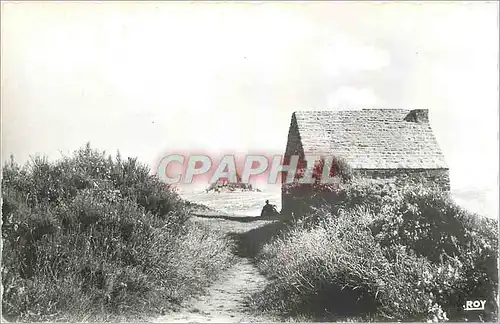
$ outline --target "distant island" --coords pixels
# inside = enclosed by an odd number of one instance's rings
[[[230,182],[227,180],[222,180],[220,179],[213,183],[206,189],[206,193],[213,192],[242,192],[246,191],[253,192],[261,192],[261,190],[252,186],[252,184],[242,183],[240,175],[237,172],[236,176],[237,178],[237,182]]]

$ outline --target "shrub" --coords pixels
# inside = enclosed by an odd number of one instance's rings
[[[188,207],[171,188],[149,174],[149,170],[134,159],[122,160],[119,155],[114,159],[92,149],[88,145],[71,156],[52,163],[42,158],[35,158],[23,168],[11,160],[3,169],[2,189],[3,203],[2,208],[3,264],[2,273],[3,293],[2,308],[4,316],[19,321],[64,321],[103,320],[134,316],[140,317],[174,307],[181,301],[204,288],[230,261],[231,249],[226,238],[192,222],[189,217]]]
[[[299,161],[298,169],[293,182],[283,184],[282,189],[283,193],[286,197],[286,209],[282,211],[282,214],[290,215],[294,218],[300,218],[305,215],[312,212],[312,207],[314,206],[334,203],[340,199],[339,195],[340,191],[340,184],[348,184],[352,182],[354,176],[352,170],[346,161],[340,158],[334,157],[331,164],[329,172],[329,177],[338,177],[339,183],[325,183],[322,179],[325,162],[324,158],[320,160],[312,167],[312,183],[302,183],[298,182],[305,176],[305,168],[301,161]]]
[[[310,206],[310,211],[295,221],[271,243],[265,246],[258,258],[258,267],[272,279],[272,283],[263,294],[256,297],[263,308],[294,315],[300,314],[322,319],[351,318],[408,321],[484,320],[493,321],[497,315],[496,294],[498,286],[497,267],[497,221],[481,218],[458,207],[445,192],[422,184],[415,184],[399,187],[388,184],[356,181],[327,191],[335,199]],[[466,300],[486,299],[486,311],[465,313],[462,308]]]

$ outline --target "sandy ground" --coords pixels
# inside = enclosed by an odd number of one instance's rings
[[[233,267],[228,270],[220,280],[210,287],[207,294],[195,299],[191,301],[178,312],[165,315],[153,321],[155,322],[180,323],[203,323],[212,322],[216,323],[249,322],[273,322],[272,319],[263,317],[253,313],[247,302],[249,297],[254,293],[264,288],[266,284],[266,279],[262,276],[248,259],[242,258]]]
[[[189,201],[202,204],[224,213],[233,215],[250,216],[256,216],[260,215],[261,210],[266,200],[269,200],[271,204],[276,204],[279,211],[281,208],[281,190],[277,191],[267,192],[232,192],[210,193],[201,192],[193,193],[182,193],[181,197]]]
[[[251,295],[263,289],[267,283],[267,279],[261,275],[255,266],[252,262],[250,254],[242,253],[238,253],[235,265],[226,271],[217,282],[207,289],[206,294],[193,299],[185,303],[178,312],[167,314],[153,320],[156,323],[232,323],[236,322],[240,323],[259,322],[277,322],[278,320],[258,314],[253,310],[248,302]],[[260,221],[242,222],[233,220],[219,219],[198,218],[197,221],[207,223],[215,229],[220,230],[233,235],[244,235],[258,229],[271,223],[270,221]]]

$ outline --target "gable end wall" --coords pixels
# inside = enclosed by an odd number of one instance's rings
[[[298,125],[295,114],[292,115],[287,142],[285,154],[285,158],[288,158],[293,155],[298,155],[303,156],[304,153],[299,130]],[[286,174],[282,172],[282,191],[281,198],[282,212],[285,211],[285,213],[290,205],[290,195],[283,192],[283,184],[286,179]]]

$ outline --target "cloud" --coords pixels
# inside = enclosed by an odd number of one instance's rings
[[[498,128],[498,49],[497,4],[364,3],[227,3],[221,4],[104,2],[100,3],[9,3],[2,6],[2,149],[3,157],[13,153],[21,162],[36,151],[57,158],[60,150],[71,151],[89,140],[97,147],[113,152],[119,148],[123,154],[138,155],[143,161],[153,163],[159,152],[169,147],[204,145],[211,147],[226,146],[284,149],[292,110],[380,107],[395,108],[428,108],[436,135],[453,169],[452,179],[464,183],[488,181],[499,170],[492,155],[498,155],[496,135]],[[479,158],[486,161],[479,179],[468,177],[467,168]]]
[[[390,56],[388,52],[378,47],[364,44],[346,36],[341,34],[336,36],[333,40],[322,49],[319,50],[318,60],[325,73],[327,73],[332,77],[339,77],[346,73],[358,73],[366,71],[379,70],[390,64]]]
[[[379,105],[379,101],[374,92],[373,89],[367,88],[358,88],[347,86],[342,86],[329,96],[328,101],[328,108],[333,109],[339,110],[350,109],[373,108]]]

